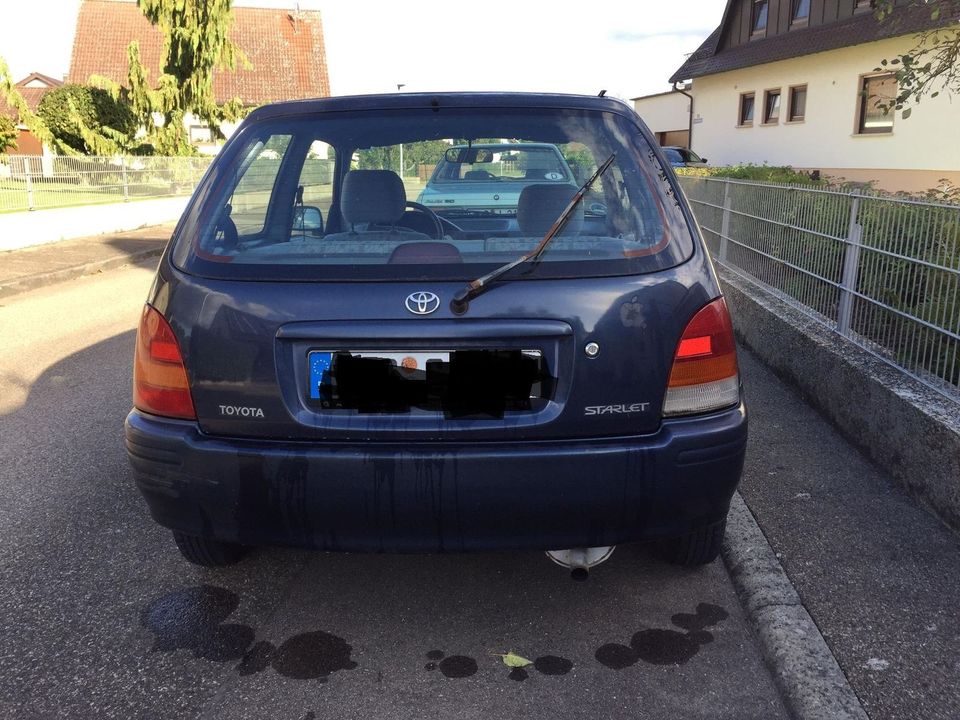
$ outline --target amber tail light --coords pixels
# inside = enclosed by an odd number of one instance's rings
[[[663,416],[673,416],[703,413],[734,405],[739,402],[739,381],[735,342],[731,320],[724,299],[718,298],[698,311],[686,326],[675,353],[663,409]]]
[[[134,364],[133,401],[136,408],[146,413],[173,418],[190,419],[196,418],[186,372],[178,342],[171,328],[163,316],[150,305],[145,305],[141,316],[137,337]]]

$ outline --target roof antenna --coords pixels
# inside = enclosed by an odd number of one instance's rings
[[[607,89],[603,89],[598,93],[598,97],[604,97],[607,91],[605,90]]]

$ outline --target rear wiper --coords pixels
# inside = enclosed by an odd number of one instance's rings
[[[466,287],[455,294],[450,305],[452,312],[459,315],[466,312],[470,300],[480,295],[491,287],[491,283],[519,265],[529,261],[538,261],[552,239],[563,229],[576,207],[580,203],[595,181],[605,172],[615,159],[617,153],[613,153],[600,165],[596,171],[578,190],[566,207],[534,249],[519,258],[493,270],[489,273],[468,283]]]

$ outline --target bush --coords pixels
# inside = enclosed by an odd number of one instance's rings
[[[54,136],[62,142],[80,152],[93,152],[93,148],[88,148],[80,133],[77,118],[90,129],[99,132],[105,127],[132,137],[138,127],[131,109],[114,99],[103,89],[73,84],[67,84],[48,92],[44,95],[38,107],[38,114]]]
[[[16,146],[17,132],[16,125],[10,117],[4,115],[0,115],[0,154],[4,154],[7,150]]]
[[[788,166],[775,166],[746,164],[729,166],[691,168],[687,167],[676,168],[677,174],[682,176],[705,177],[719,177],[759,182],[766,182],[811,185],[827,185],[827,179],[813,179],[810,174],[798,171]]]

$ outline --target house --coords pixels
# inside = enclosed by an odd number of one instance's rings
[[[37,72],[33,72],[15,84],[15,87],[22,97],[31,111],[36,113],[42,97],[50,90],[62,85],[63,81]],[[7,105],[5,101],[0,100],[0,113],[14,119],[17,123],[18,134],[16,148],[9,150],[7,154],[39,155],[43,153],[43,147],[40,141],[21,123],[16,109]]]
[[[690,96],[676,90],[667,92],[633,98],[634,108],[654,134],[660,146],[673,146],[690,147]]]
[[[897,82],[893,72],[882,68],[882,61],[910,51],[915,45],[918,31],[957,21],[960,5],[954,0],[900,4],[885,22],[877,21],[870,0],[728,0],[721,24],[670,78],[671,82],[691,80],[694,112],[692,146],[715,164],[760,163],[787,165],[857,182],[873,181],[879,189],[917,191],[933,188],[944,178],[960,186],[960,103],[944,94],[936,98],[925,97],[907,119],[898,110],[885,114],[879,105],[897,94]],[[939,19],[933,20],[930,9],[935,5],[942,7]]]
[[[269,102],[330,96],[329,80],[320,12],[250,7],[233,7],[233,25],[228,35],[247,58],[249,66],[238,63],[235,70],[214,70],[213,85],[216,102],[221,104],[238,97],[244,106],[252,108]],[[82,0],[77,20],[68,81],[72,83],[88,84],[92,75],[105,77],[122,85],[126,83],[129,68],[127,50],[131,41],[138,41],[141,61],[153,78],[159,77],[163,38],[161,32],[144,17],[134,0]],[[202,146],[212,144],[210,130],[199,120],[187,117],[187,121],[193,143]]]

